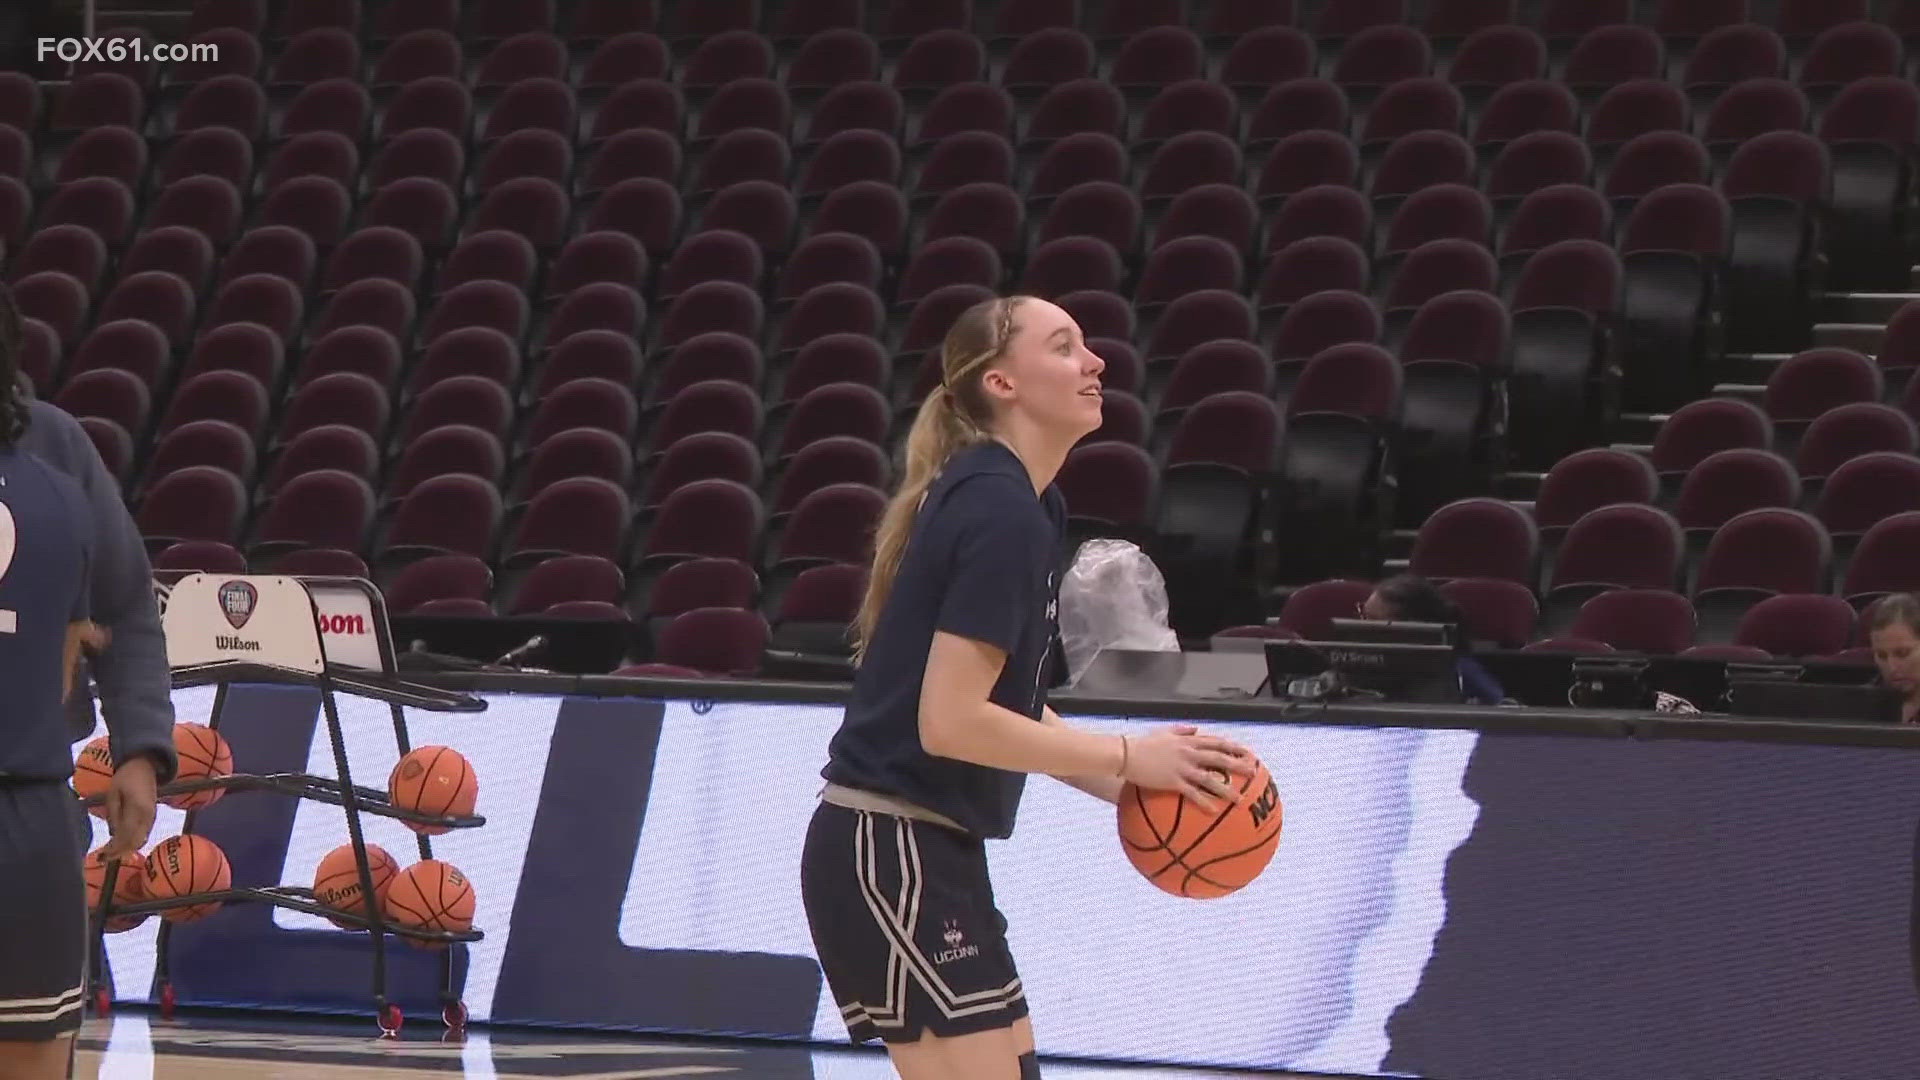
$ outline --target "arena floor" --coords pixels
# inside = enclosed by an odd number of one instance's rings
[[[185,1017],[163,1022],[129,1010],[105,1020],[90,1019],[82,1029],[75,1077],[85,1080],[376,1080],[387,1078],[460,1077],[490,1080],[648,1080],[653,1078],[736,1077],[758,1080],[891,1080],[895,1075],[878,1052],[743,1043],[648,1040],[613,1034],[472,1030],[460,1042],[444,1041],[437,1018],[404,1029],[398,1041],[373,1037],[371,1021],[315,1020],[226,1015]],[[1046,1080],[1225,1080],[1230,1077],[1289,1077],[1295,1074],[1231,1072],[1049,1062],[1043,1064]]]

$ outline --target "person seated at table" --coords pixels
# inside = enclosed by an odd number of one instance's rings
[[[1377,621],[1410,621],[1460,625],[1463,620],[1458,607],[1429,580],[1412,574],[1402,574],[1381,581],[1359,607],[1358,613],[1361,618]],[[1470,704],[1497,705],[1506,701],[1505,689],[1470,652],[1463,633],[1457,645],[1459,652],[1456,664],[1465,701]]]
[[[1882,683],[1899,691],[1902,696],[1901,720],[1904,724],[1920,723],[1920,595],[1899,593],[1886,596],[1873,605],[1868,615],[1868,635],[1873,658]]]

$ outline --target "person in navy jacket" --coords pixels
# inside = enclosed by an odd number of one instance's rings
[[[109,478],[103,500],[70,473],[75,462],[100,469],[98,455],[70,416],[27,398],[17,369],[22,325],[9,293],[0,288],[0,685],[6,695],[0,706],[0,1076],[52,1080],[65,1075],[82,1008],[86,913],[82,864],[92,830],[70,787],[73,737],[67,714],[83,649],[103,653],[111,636],[99,620],[124,613],[129,595],[153,609],[151,574],[137,533]],[[155,654],[129,668],[106,665],[138,688],[115,703],[112,722],[117,772],[110,786],[107,818],[113,834],[102,857],[121,857],[144,846],[153,821],[157,788],[175,769],[169,684],[163,641]],[[123,707],[126,700],[160,704],[155,708]]]

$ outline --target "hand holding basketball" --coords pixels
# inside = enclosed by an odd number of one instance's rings
[[[1160,729],[1144,736],[1128,736],[1122,778],[1143,789],[1176,792],[1210,812],[1216,808],[1215,800],[1234,798],[1233,776],[1250,776],[1259,764],[1245,747],[1216,736],[1204,735],[1191,725],[1177,725]]]
[[[1232,780],[1232,794],[1215,809],[1207,809],[1181,794],[1168,791],[1150,791],[1132,783],[1124,787],[1118,809],[1118,830],[1123,849],[1135,869],[1157,887],[1170,894],[1190,898],[1215,898],[1230,895],[1252,883],[1266,868],[1278,847],[1285,813],[1277,784],[1262,762],[1250,755],[1245,759],[1253,771]]]

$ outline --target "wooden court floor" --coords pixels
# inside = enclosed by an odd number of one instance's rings
[[[379,1039],[370,1020],[305,1019],[226,1014],[159,1020],[139,1011],[121,1011],[106,1019],[89,1018],[81,1032],[74,1076],[86,1080],[423,1080],[444,1076],[491,1080],[652,1080],[656,1078],[749,1078],[753,1080],[891,1080],[895,1076],[879,1052],[772,1044],[651,1040],[613,1034],[470,1030],[462,1040],[446,1040],[436,1016],[405,1026],[398,1040]],[[1042,1065],[1046,1080],[1224,1080],[1235,1077],[1283,1077],[1290,1074],[1185,1070],[1047,1062]]]

